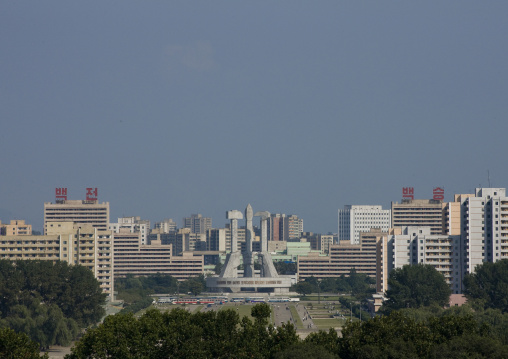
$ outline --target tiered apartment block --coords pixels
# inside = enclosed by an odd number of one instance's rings
[[[374,278],[376,277],[377,244],[382,238],[384,234],[379,228],[377,228],[365,233],[360,233],[359,244],[351,244],[350,240],[340,241],[338,245],[331,245],[329,248],[330,254],[327,256],[323,256],[316,253],[309,253],[308,256],[300,256],[298,259],[298,278],[301,280],[313,276],[317,278],[336,277],[343,275],[348,275],[353,267],[359,273],[364,273]]]
[[[74,265],[78,264],[90,269],[99,282],[104,292],[108,294],[110,300],[113,299],[114,282],[113,273],[113,239],[111,231],[100,231],[89,225],[77,225],[72,222],[48,222],[47,235],[32,235],[0,236],[0,258],[14,260],[35,259],[39,260],[64,261]]]

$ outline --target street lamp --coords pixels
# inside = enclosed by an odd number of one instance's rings
[[[320,304],[320,287],[321,279],[318,279],[317,283],[318,285],[318,304]]]

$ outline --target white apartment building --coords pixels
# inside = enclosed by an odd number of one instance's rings
[[[353,244],[359,244],[360,238],[360,232],[369,232],[371,228],[379,228],[384,232],[389,230],[391,222],[391,210],[382,210],[382,206],[376,205],[345,205],[343,209],[338,211],[338,237],[339,241],[349,240]]]
[[[126,217],[118,218],[118,223],[109,223],[108,229],[115,233],[119,233],[126,230],[130,233],[140,233],[141,242],[142,246],[147,244],[147,238],[149,233],[150,227],[150,221],[146,220],[141,220],[139,216],[135,217]]]
[[[476,266],[480,265],[484,262],[495,262],[499,260],[508,258],[508,199],[505,188],[475,188],[475,196],[461,195],[455,195],[455,201],[461,203],[460,209],[461,217],[461,243],[463,251],[463,261],[461,269],[463,274],[474,272]]]
[[[431,227],[409,227],[391,229],[389,234],[384,236],[378,247],[377,276],[377,292],[383,292],[387,290],[387,283],[389,274],[393,269],[402,267],[406,265],[426,264],[431,265],[444,276],[446,281],[454,293],[461,293],[462,287],[462,274],[460,271],[460,257],[461,250],[460,235],[433,235]]]

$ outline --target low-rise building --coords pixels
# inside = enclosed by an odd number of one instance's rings
[[[11,219],[10,224],[2,224],[0,220],[0,235],[10,235],[14,236],[19,235],[31,235],[32,233],[32,225],[28,224],[26,224],[24,220],[12,220]]]

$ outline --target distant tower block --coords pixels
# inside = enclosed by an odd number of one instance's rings
[[[267,221],[270,217],[270,212],[266,211],[259,211],[261,212],[257,212],[253,215],[256,217],[261,217],[260,225],[261,229],[261,251],[263,252],[267,252],[268,248],[267,239]]]
[[[246,248],[244,252],[239,253],[237,240],[238,220],[244,218],[240,211],[236,210],[226,211],[226,218],[231,221],[231,227],[232,245],[231,252],[227,255],[225,264],[222,271],[219,276],[208,277],[206,281],[209,288],[214,291],[225,291],[238,292],[242,291],[251,292],[263,291],[264,292],[275,292],[277,293],[288,292],[292,282],[292,276],[279,276],[276,271],[270,254],[267,250],[267,220],[270,216],[270,212],[258,212],[254,215],[250,204],[245,208],[246,232]],[[261,252],[257,253],[252,253],[252,242],[254,238],[254,233],[252,220],[254,216],[261,217]],[[256,276],[254,269],[254,264],[255,254],[262,265],[261,276]],[[237,268],[241,264],[243,258],[244,273],[243,277],[239,279]]]
[[[248,204],[245,210],[246,226],[246,247],[245,251],[243,255],[244,265],[244,277],[254,277],[254,269],[252,249],[252,242],[254,235],[253,226],[252,224],[253,212],[252,208],[250,204]]]
[[[238,232],[238,220],[244,219],[243,218],[243,216],[241,212],[237,210],[226,211],[226,218],[230,220],[231,226],[231,252],[236,252],[238,247],[237,248]]]

